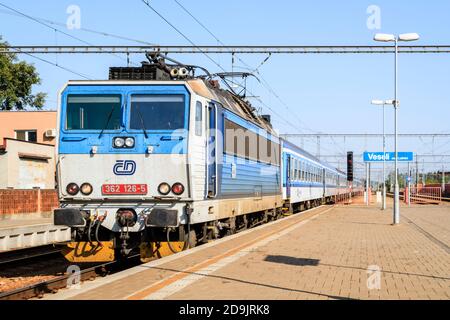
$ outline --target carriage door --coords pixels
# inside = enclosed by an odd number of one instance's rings
[[[286,154],[286,168],[285,172],[286,180],[286,197],[289,198],[290,198],[291,190],[291,156],[288,154]]]
[[[217,166],[216,162],[217,150],[216,146],[217,144],[216,134],[217,122],[216,120],[217,116],[217,109],[215,103],[209,103],[207,110],[207,133],[208,131],[207,140],[207,197],[212,198],[216,196],[217,190]]]

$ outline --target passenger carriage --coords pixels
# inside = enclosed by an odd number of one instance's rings
[[[335,196],[341,193],[347,192],[347,184],[346,175],[325,163],[322,162],[317,158],[304,150],[283,139],[282,143],[283,171],[282,169],[283,188],[283,199],[289,202],[291,209],[296,209],[305,207],[308,208],[313,204],[331,203],[335,200]]]

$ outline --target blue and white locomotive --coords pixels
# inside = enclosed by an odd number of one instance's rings
[[[72,226],[73,243],[69,244],[66,256],[71,261],[113,260],[139,250],[143,259],[168,254],[275,219],[288,212],[334,201],[336,195],[348,192],[346,176],[292,144],[279,138],[267,118],[257,115],[249,104],[233,93],[219,88],[217,81],[193,76],[194,66],[167,65],[162,59],[154,58],[151,64],[145,64],[140,68],[110,68],[110,81],[69,81],[61,91],[58,113],[57,171],[60,206],[54,213],[54,224]]]

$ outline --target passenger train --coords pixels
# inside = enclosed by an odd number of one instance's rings
[[[79,262],[114,260],[139,252],[143,260],[176,252],[313,206],[333,202],[344,195],[357,191],[360,182],[354,181],[352,189],[348,187],[346,175],[279,136],[273,129],[267,116],[259,116],[250,104],[230,90],[220,89],[218,81],[209,76],[194,76],[194,66],[167,65],[161,57],[152,57],[150,62],[141,67],[111,68],[109,81],[69,81],[60,92],[58,112],[57,174],[60,207],[54,211],[54,224],[71,226],[73,240],[66,251],[66,259]]]

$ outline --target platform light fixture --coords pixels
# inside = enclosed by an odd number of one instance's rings
[[[397,117],[398,101],[397,96],[398,60],[398,41],[406,41],[408,42],[417,40],[421,37],[416,33],[409,33],[401,34],[397,36],[392,34],[376,33],[373,39],[376,41],[385,42],[394,42],[395,53],[394,76],[394,98],[393,102],[394,110],[394,120],[395,142],[394,141],[395,149],[395,173],[394,195],[393,218],[393,224],[395,225],[399,223],[400,217],[399,194],[398,173],[398,169],[397,132]]]
[[[384,210],[386,209],[386,190],[385,163],[385,155],[386,153],[385,148],[386,144],[385,133],[385,105],[394,105],[394,100],[372,100],[371,103],[372,105],[383,106],[383,122],[382,120],[383,126],[383,168],[382,172],[383,178],[382,201],[382,205],[381,209]]]

